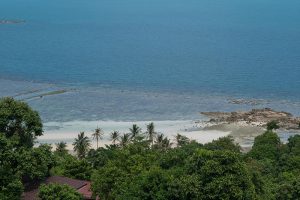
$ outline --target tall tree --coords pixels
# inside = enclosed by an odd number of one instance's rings
[[[17,155],[17,151],[16,153],[15,149],[11,143],[4,135],[0,134],[0,178],[0,199],[3,200],[20,199],[23,191],[23,186],[21,180],[20,174],[16,169]]]
[[[199,177],[198,185],[194,188],[192,188],[196,186],[190,185],[191,191],[195,191],[199,189],[198,199],[233,199],[237,200],[248,199],[255,199],[255,189],[253,184],[248,170],[244,164],[239,154],[227,150],[223,151],[217,150],[213,151],[201,149],[199,149],[189,158],[188,165],[188,174]]]
[[[278,189],[277,192],[277,199],[280,200],[296,200],[300,199],[300,177],[299,175],[297,176],[292,176],[291,180],[284,181],[284,182],[280,184]]]
[[[121,134],[117,131],[113,131],[111,134],[111,139],[113,144],[115,145],[116,143],[117,140],[118,142],[120,135]]]
[[[67,147],[66,142],[60,142],[56,144],[56,148],[55,152],[59,153],[60,154],[65,154],[69,151],[65,148]]]
[[[142,130],[138,125],[134,124],[133,124],[132,128],[128,129],[130,130],[131,138],[132,139],[133,139],[138,136],[141,132]]]
[[[228,137],[223,137],[216,139],[218,140],[213,140],[213,141],[204,145],[205,148],[211,150],[229,150],[238,153],[240,152],[241,148],[238,144],[235,144],[233,137],[227,136]]]
[[[267,130],[270,131],[275,130],[280,128],[278,124],[278,122],[273,120],[273,121],[268,122],[267,125]]]
[[[89,138],[87,136],[86,137],[84,132],[81,132],[78,136],[75,140],[73,144],[74,148],[73,148],[75,152],[76,152],[79,159],[80,159],[84,158],[88,151],[91,145],[90,142]]]
[[[153,146],[154,139],[157,133],[155,131],[155,127],[153,122],[152,122],[148,124],[147,127],[147,133],[146,131],[147,137]]]
[[[100,141],[103,137],[104,133],[102,129],[100,128],[96,128],[98,129],[95,129],[94,133],[92,135],[93,139],[96,139],[97,144],[97,148],[98,150],[98,145],[99,139]]]
[[[289,137],[287,145],[288,149],[290,154],[294,154],[295,155],[300,156],[300,135],[295,135],[290,137]]]
[[[257,136],[254,141],[254,143],[251,150],[248,153],[249,156],[255,159],[260,160],[264,159],[277,160],[280,154],[281,143],[280,139],[277,134],[271,131],[267,131],[261,135]]]
[[[49,145],[43,144],[36,148],[20,148],[16,156],[18,163],[16,167],[19,172],[21,172],[22,180],[23,183],[30,183],[38,180],[42,180],[46,177],[49,176],[50,169],[53,167],[54,163],[54,158],[52,152],[52,147]]]
[[[130,135],[128,134],[122,134],[124,135],[120,137],[120,144],[123,148],[124,147],[129,144],[130,140]]]
[[[177,134],[175,137],[176,142],[178,147],[188,144],[190,142],[189,138],[180,134]]]
[[[62,171],[62,175],[67,177],[72,178],[83,180],[89,180],[92,172],[91,166],[89,162],[85,159],[79,160],[77,158],[73,157],[67,157],[67,158],[64,163],[61,163]]]
[[[0,100],[0,132],[4,133],[7,138],[14,138],[18,142],[18,146],[32,147],[37,136],[41,136],[43,132],[42,128],[43,128],[41,119],[38,113],[30,108],[26,103],[14,100],[13,98],[4,98]]]
[[[158,134],[156,138],[156,144],[161,145],[163,143],[164,135],[162,134]]]
[[[157,134],[156,140],[155,143],[155,147],[158,148],[162,149],[166,149],[170,148],[172,144],[168,138],[163,136],[165,135],[163,134]]]

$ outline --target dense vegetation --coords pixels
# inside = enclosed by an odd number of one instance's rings
[[[49,145],[40,145],[39,147],[33,148],[34,143],[36,136],[42,135],[42,125],[41,120],[37,112],[33,111],[26,103],[15,101],[11,98],[5,98],[0,101],[0,188],[1,186],[0,197],[1,200],[12,199],[19,199],[23,191],[24,187],[35,182],[43,179],[49,175],[49,169],[53,168],[54,160],[53,154]]]
[[[57,144],[54,151],[47,145],[33,146],[36,136],[42,135],[42,128],[41,121],[37,113],[29,108],[27,104],[8,98],[0,100],[0,187],[0,199],[19,199],[25,187],[33,183],[44,179],[50,175],[60,175],[78,179],[92,180],[92,192],[103,200],[124,199],[144,199],[148,200],[155,199],[163,200],[168,199],[231,199],[264,199],[295,200],[300,199],[300,135],[290,137],[287,144],[282,144],[277,135],[273,130],[279,128],[275,122],[270,122],[265,133],[255,138],[253,148],[247,153],[241,153],[241,148],[229,137],[224,137],[204,145],[190,140],[187,137],[177,134],[173,142],[162,134],[156,133],[154,123],[149,124],[145,133],[136,124],[126,133],[121,134],[116,131],[110,134],[112,145],[91,149],[90,140],[83,132],[78,135],[73,144],[76,155],[71,155],[66,149],[66,144],[62,142]],[[80,195],[66,185],[43,185],[40,189],[39,195],[42,200],[57,199],[81,199]],[[101,140],[104,133],[98,127],[92,137],[97,141]]]
[[[80,194],[74,189],[67,185],[57,184],[52,183],[47,185],[43,184],[40,187],[38,197],[39,195],[40,200],[82,200],[83,198],[81,194]]]

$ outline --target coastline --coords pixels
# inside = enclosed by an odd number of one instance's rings
[[[98,127],[102,129],[105,133],[103,139],[99,142],[99,146],[104,146],[107,144],[112,144],[109,138],[109,134],[113,131],[119,131],[121,134],[129,132],[129,128],[134,124],[136,124],[142,128],[142,132],[146,132],[146,125],[153,122],[155,126],[156,132],[162,133],[174,142],[174,136],[178,133],[188,137],[192,140],[195,140],[201,143],[207,143],[217,139],[220,137],[224,137],[229,135],[231,131],[213,130],[204,130],[203,127],[207,125],[204,123],[191,120],[175,121],[166,121],[135,121],[130,122],[126,121],[82,121],[60,122],[49,122],[44,124],[45,128],[44,135],[39,137],[37,141],[40,143],[48,143],[53,145],[58,142],[62,141],[66,142],[69,150],[72,150],[72,144],[74,140],[81,131],[84,131],[91,140],[93,149],[96,145],[96,142],[92,138],[92,134],[94,130]]]
[[[114,131],[119,131],[121,134],[128,133],[131,126],[135,124],[142,128],[142,132],[146,132],[146,125],[152,122],[154,123],[156,132],[161,134],[162,133],[169,138],[175,144],[174,136],[178,133],[198,142],[203,144],[208,143],[221,137],[231,136],[234,140],[237,143],[246,151],[252,147],[255,137],[266,131],[266,129],[258,124],[249,124],[243,121],[231,123],[217,123],[201,120],[202,121],[188,120],[165,120],[163,121],[80,121],[58,122],[50,122],[44,123],[45,130],[43,136],[38,137],[37,142],[42,144],[46,143],[52,145],[55,149],[55,144],[62,141],[66,142],[68,150],[72,151],[73,149],[72,143],[79,133],[83,131],[88,136],[91,141],[91,148],[96,148],[96,141],[92,139],[92,134],[97,127],[101,128],[104,132],[103,139],[99,141],[99,146],[102,147],[111,144],[110,133]],[[276,131],[282,142],[286,143],[288,138],[293,135],[300,134],[300,130],[292,130],[280,129]]]
[[[223,136],[231,135],[242,147],[251,147],[255,136],[264,132],[264,127],[258,128],[256,123],[250,123],[242,122],[231,124],[221,122],[215,123],[207,121],[212,117],[200,115],[199,111],[210,111],[209,113],[215,114],[233,111],[237,112],[237,110],[248,111],[251,109],[270,107],[277,110],[283,110],[291,113],[296,116],[300,116],[300,102],[291,102],[282,100],[278,101],[276,99],[270,100],[248,99],[246,98],[234,100],[234,97],[221,96],[216,94],[196,94],[163,92],[132,89],[117,88],[105,86],[93,87],[58,85],[54,84],[12,80],[0,78],[0,83],[4,86],[0,91],[1,96],[11,96],[17,99],[27,102],[36,110],[40,113],[44,123],[45,131],[43,136],[38,138],[38,142],[54,144],[61,141],[65,141],[69,145],[69,149],[72,149],[72,143],[80,131],[85,131],[89,137],[97,126],[104,129],[106,136],[99,146],[109,144],[108,135],[111,131],[116,130],[122,133],[128,133],[128,129],[135,123],[139,124],[145,132],[145,125],[151,121],[155,123],[158,132],[162,132],[171,139],[178,133],[185,135],[202,143],[206,143]],[[285,143],[288,135],[299,133],[291,131],[279,130],[280,137]],[[94,140],[92,145],[95,146]]]

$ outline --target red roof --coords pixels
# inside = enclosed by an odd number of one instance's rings
[[[86,199],[88,199],[92,197],[91,184],[89,181],[87,184],[77,190],[77,191],[83,195]]]
[[[22,198],[24,200],[33,200],[38,199],[38,189],[40,185],[40,184],[44,183],[45,184],[55,183],[62,184],[66,184],[75,189],[84,196],[85,199],[92,199],[91,184],[89,181],[80,180],[68,178],[66,177],[56,176],[52,176],[50,177],[49,177],[44,181],[36,185],[23,193]]]

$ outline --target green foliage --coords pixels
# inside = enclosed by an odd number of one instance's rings
[[[299,174],[300,170],[300,154],[296,155],[292,154],[283,154],[280,158],[278,163],[278,167],[280,167],[281,172],[298,172]]]
[[[101,167],[93,174],[92,178],[92,182],[93,190],[96,194],[100,195],[101,199],[114,199],[119,186],[126,181],[130,182],[130,180],[145,170],[149,169],[149,168],[157,163],[157,157],[159,154],[158,152],[154,151],[149,147],[149,141],[139,142],[136,141],[126,146],[121,148],[113,148],[110,150],[115,152],[108,154],[110,158],[103,167]]]
[[[235,144],[233,138],[231,137],[222,137],[218,139],[204,145],[205,148],[209,150],[229,150],[237,153],[241,153],[240,152],[241,147],[239,145]]]
[[[199,176],[200,182],[201,199],[253,199],[255,196],[255,189],[253,184],[251,180],[251,177],[245,165],[240,158],[239,154],[229,151],[212,151],[200,149],[189,159],[188,170],[189,174],[196,174]]]
[[[104,166],[109,160],[113,158],[115,150],[116,150],[117,146],[115,145],[110,145],[112,146],[108,146],[105,148],[102,147],[95,150],[93,149],[90,150],[88,154],[86,160],[90,163],[92,167],[96,169]]]
[[[166,199],[179,200],[206,199],[210,200],[225,199],[242,200],[253,199],[264,200],[299,199],[300,193],[300,135],[290,137],[287,144],[282,144],[278,136],[272,130],[279,128],[276,122],[268,122],[268,131],[255,138],[252,149],[246,154],[240,153],[240,146],[235,144],[232,138],[224,137],[204,145],[191,141],[185,136],[178,134],[175,138],[178,147],[171,148],[172,144],[169,139],[162,134],[157,134],[153,123],[148,124],[146,133],[142,134],[140,128],[135,124],[130,130],[131,134],[125,134],[121,137],[116,131],[111,134],[113,145],[90,150],[90,140],[81,132],[73,143],[77,157],[69,155],[64,142],[58,143],[55,153],[51,152],[51,146],[43,145],[33,148],[35,138],[43,133],[41,121],[37,113],[31,110],[27,104],[8,98],[0,100],[0,133],[0,163],[0,199],[20,199],[23,188],[31,183],[42,180],[50,174],[59,175],[77,179],[92,180],[92,188],[94,195],[99,195],[101,199],[107,200],[120,199],[146,199],[150,200],[155,199],[162,200]],[[75,190],[65,185],[50,184],[42,186],[39,194],[41,199],[69,199],[83,199]],[[94,136],[97,141],[102,138],[101,130],[96,130]],[[120,139],[120,144],[115,143]]]
[[[277,134],[271,131],[266,131],[265,133],[255,138],[253,146],[251,150],[248,154],[251,157],[257,159],[268,159],[275,160],[279,158],[281,143],[279,138]]]
[[[271,200],[273,199],[275,200],[276,189],[275,178],[272,176],[278,173],[276,173],[276,168],[271,160],[256,160],[248,157],[245,163],[251,176],[252,183],[253,183],[255,187],[256,197],[258,199],[264,200],[265,199]]]
[[[279,190],[277,192],[277,199],[280,200],[299,200],[300,198],[300,176],[298,175],[299,176],[290,175],[290,177],[286,177],[286,180],[281,182],[279,186]]]
[[[55,159],[56,163],[55,167],[51,170],[51,174],[54,175],[65,176],[71,178],[83,180],[90,180],[92,169],[91,165],[86,161],[88,160],[82,159],[80,160],[73,156],[69,154],[66,154],[62,155],[56,155]]]
[[[92,135],[93,139],[96,139],[97,145],[97,150],[98,148],[98,144],[99,140],[103,139],[104,132],[103,131],[101,128],[97,128],[96,130],[95,128],[95,131]]]
[[[291,154],[300,156],[300,135],[296,135],[294,136],[293,136],[288,139],[288,143],[287,145],[289,153]]]
[[[251,178],[251,173],[248,171],[239,154],[229,151],[218,151],[198,150],[204,147],[196,142],[189,143],[179,148],[169,149],[166,152],[159,149],[149,147],[149,143],[136,142],[123,148],[115,149],[114,156],[110,157],[106,163],[94,173],[92,177],[93,191],[103,199],[202,199],[252,199],[256,196],[254,185]]]
[[[113,131],[110,136],[111,139],[113,144],[115,145],[117,141],[118,141],[120,137],[120,133],[117,131]]]
[[[55,152],[59,154],[63,155],[68,153],[68,150],[66,148],[67,146],[65,142],[60,142],[56,144],[56,148]]]
[[[279,128],[280,128],[277,121],[270,121],[272,122],[268,122],[267,125],[267,130],[270,131],[275,130]]]
[[[65,163],[64,167],[64,171],[63,175],[68,177],[78,179],[85,180],[89,180],[92,172],[91,166],[90,165],[85,159],[81,160],[73,159],[75,160],[69,160]]]
[[[140,174],[134,177],[133,180],[128,179],[119,185],[114,193],[115,199],[126,199],[137,200],[141,199],[158,200],[162,200],[175,199],[173,195],[172,186],[172,182],[174,178],[164,171],[158,168],[154,167],[149,169],[148,171],[144,171]]]
[[[12,98],[4,98],[0,100],[0,132],[4,133],[7,138],[14,138],[18,142],[17,146],[32,147],[37,136],[41,136],[43,132],[42,127],[42,123],[39,114],[31,109],[25,102],[16,101]]]
[[[130,133],[130,139],[134,139],[141,133],[142,129],[140,127],[135,124],[133,124],[132,128],[129,129]]]
[[[39,193],[38,195],[41,200],[82,200],[83,198],[81,194],[80,194],[74,189],[67,185],[57,184],[51,183],[53,184],[44,185],[46,184],[41,185],[39,189]]]
[[[78,158],[81,159],[85,158],[86,154],[87,154],[90,147],[91,146],[89,138],[87,136],[86,137],[84,132],[81,132],[78,136],[75,140],[73,144],[74,148],[74,150],[77,154]]]
[[[192,142],[190,143],[185,145],[179,148],[173,148],[161,154],[160,153],[159,165],[164,169],[178,168],[182,168],[184,167],[186,163],[186,159],[191,155],[199,148],[203,148],[203,145],[200,144],[196,142]]]
[[[147,125],[147,130],[146,134],[148,139],[151,143],[153,146],[154,139],[157,133],[156,134],[154,123],[152,122]]]
[[[38,113],[30,108],[26,103],[15,100],[11,98],[4,98],[0,100],[0,132],[2,132],[0,139],[0,158],[1,156],[0,165],[0,176],[1,174],[0,186],[1,190],[0,195],[0,199],[19,199],[24,188],[23,184],[27,184],[34,180],[38,180],[42,179],[48,175],[49,171],[53,164],[51,148],[45,144],[37,148],[32,148],[34,144],[36,137],[42,135],[42,123]]]
[[[170,141],[166,136],[165,138],[163,134],[157,134],[156,140],[154,145],[152,145],[152,148],[160,149],[165,151],[166,150],[170,148],[171,148],[172,143]]]
[[[49,175],[49,171],[53,165],[54,163],[54,158],[51,151],[51,147],[48,145],[40,145],[39,147],[30,149],[25,148],[21,148],[18,152],[17,156],[16,157],[18,161],[17,170],[21,173],[23,182],[28,182],[36,180],[41,180],[48,176]]]
[[[288,143],[285,145],[286,147],[279,160],[278,165],[279,173],[280,177],[284,177],[280,181],[280,187],[286,188],[290,188],[287,186],[291,184],[295,177],[300,177],[300,136],[298,135],[294,135],[296,136],[293,136],[288,139]],[[282,180],[287,183],[282,184]],[[282,186],[284,185],[285,187]]]
[[[0,199],[3,200],[9,200],[20,199],[20,197],[23,191],[23,186],[21,180],[20,173],[17,172],[15,168],[15,164],[17,163],[16,158],[17,153],[15,151],[13,147],[13,144],[1,134],[0,135]]]
[[[177,134],[175,138],[176,142],[178,147],[183,146],[189,143],[190,142],[189,138],[180,134]]]
[[[130,136],[131,138],[130,134],[125,134],[127,133],[123,134],[120,138],[120,146],[125,147],[130,143]]]
[[[118,185],[122,183],[122,181],[127,174],[121,169],[116,166],[112,163],[109,163],[102,168],[101,168],[95,173],[93,174],[92,179],[92,189],[95,195],[99,195],[101,199],[107,200],[110,199],[114,199],[113,196],[112,192]]]
[[[174,192],[173,190],[173,195],[174,199],[183,200],[196,200],[201,199],[203,198],[203,194],[201,190],[201,181],[199,176],[195,174],[190,175],[186,174],[181,174],[174,182],[176,190]]]
[[[13,178],[16,176],[12,175],[13,176],[8,179],[4,181],[6,181],[5,185],[2,186],[0,191],[0,199],[3,200],[15,200],[20,199],[21,195],[23,191],[23,187],[22,182],[17,178]],[[2,183],[1,183],[1,185],[4,184]],[[0,181],[2,182],[2,180]]]

